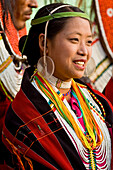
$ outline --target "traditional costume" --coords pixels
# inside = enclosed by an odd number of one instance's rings
[[[3,27],[2,15],[3,9],[2,11],[1,2],[0,4],[0,169],[8,169],[8,166],[5,166],[4,158],[5,154],[5,148],[2,143],[1,138],[1,132],[3,127],[5,114],[10,104],[13,100],[18,91],[19,91],[23,75],[24,67],[25,67],[20,60],[21,58],[21,54],[18,47],[19,40],[24,34],[25,36],[27,32],[25,28],[19,31],[17,31],[11,19],[10,14],[8,14],[8,19],[5,23],[6,27],[5,31]]]
[[[37,71],[33,76],[34,70],[31,68],[27,68],[25,72],[23,79],[21,88],[8,110],[5,121],[2,138],[3,142],[8,149],[6,152],[7,158],[6,163],[13,168],[17,168],[28,169],[29,166],[32,169],[68,169],[87,170],[91,169],[95,170],[97,169],[110,170],[111,162],[111,127],[113,123],[113,116],[112,112],[113,110],[112,106],[103,95],[101,96],[99,92],[94,91],[87,86],[81,82],[78,82],[78,80],[72,80],[71,93],[71,97],[69,102],[65,98],[55,86],[51,84],[50,80],[44,79]],[[109,132],[108,127],[110,130]]]
[[[2,136],[2,140],[4,144],[7,148],[6,155],[6,162],[10,167],[20,169],[18,168],[25,169],[70,169],[81,170],[90,169],[95,170],[99,169],[110,170],[111,164],[111,149],[112,131],[111,127],[113,123],[113,109],[112,105],[108,102],[106,98],[95,91],[95,92],[86,85],[76,80],[71,79],[71,82],[67,82],[70,84],[70,88],[67,94],[71,93],[69,101],[67,101],[64,95],[56,88],[68,83],[59,81],[56,77],[50,76],[49,78],[47,70],[38,71],[31,68],[27,68],[24,75],[20,91],[19,91],[14,100],[10,106],[6,115],[5,124],[3,128]],[[45,16],[32,21],[32,25],[39,24],[43,22],[47,21],[45,28],[47,34],[47,27],[48,21],[54,18],[68,17],[72,17],[79,16],[88,19],[88,17],[86,14],[77,12],[71,12],[51,13],[60,8],[66,6],[64,5],[57,8],[50,12],[49,16]],[[44,53],[45,60],[48,59]],[[46,34],[45,35],[45,43],[46,41]],[[44,66],[47,67],[47,62]],[[107,129],[110,128],[110,131]]]
[[[1,132],[3,121],[4,115],[9,105],[13,100],[13,99],[18,91],[19,91],[23,75],[23,66],[21,62],[20,63],[21,55],[21,54],[18,47],[19,39],[24,35],[26,35],[26,28],[23,29],[19,31],[17,31],[11,19],[11,17],[9,13],[8,15],[8,19],[5,24],[6,24],[6,29],[4,32],[2,17],[2,13],[3,11],[0,2],[0,134]]]

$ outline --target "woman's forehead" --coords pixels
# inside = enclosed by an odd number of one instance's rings
[[[87,20],[83,18],[77,17],[72,17],[74,18],[69,18],[66,22],[66,23],[63,29],[61,30],[69,34],[76,34],[74,33],[80,34],[81,31],[90,35],[87,36],[91,36],[91,31],[90,22]]]

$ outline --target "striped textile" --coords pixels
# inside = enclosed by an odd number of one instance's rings
[[[95,37],[94,42],[92,47],[93,49],[92,56],[94,59],[96,63],[96,70],[89,78],[96,88],[98,90],[101,92],[103,92],[112,75],[112,67],[113,51],[113,47],[112,43],[113,35],[113,0],[109,0],[109,2],[108,2],[105,0],[94,0],[94,5],[96,17],[96,22],[98,26],[99,33],[99,37]],[[96,30],[95,34],[97,32]]]
[[[97,38],[99,37],[95,37],[92,47],[92,57],[94,60],[96,65],[96,69],[95,72],[92,73],[89,77],[89,78],[93,84],[96,88],[98,90],[101,92],[103,92],[103,91],[110,79],[112,75],[112,64],[110,60],[107,56],[101,44],[99,39]]]

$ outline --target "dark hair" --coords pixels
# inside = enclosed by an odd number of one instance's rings
[[[8,29],[6,27],[6,23],[8,19],[8,13],[10,13],[12,21],[13,21],[13,8],[15,5],[15,1],[17,0],[0,0],[1,5],[2,9],[2,17],[4,29]]]
[[[43,23],[35,25],[32,26],[29,32],[28,38],[26,44],[23,54],[27,56],[28,60],[28,62],[31,66],[36,65],[37,62],[40,57],[40,52],[38,40],[39,40],[38,38],[40,33],[44,33],[45,32],[45,28],[46,22]],[[54,38],[56,34],[60,32],[62,30],[66,23],[69,18],[70,17],[66,18],[53,19],[49,22],[47,32],[47,38],[50,39]],[[47,11],[51,11],[56,8],[62,5],[65,5],[62,3],[54,3],[45,6],[40,9],[35,16],[34,19],[49,15],[49,12]],[[61,8],[56,11],[55,12],[55,13],[62,12],[84,12],[79,9],[79,8],[72,6],[68,6]],[[23,44],[24,43],[25,39],[25,35],[20,41],[19,46],[20,51],[22,52]],[[22,40],[24,39],[24,41]]]

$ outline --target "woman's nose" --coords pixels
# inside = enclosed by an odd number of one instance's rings
[[[79,47],[78,51],[79,55],[82,55],[87,56],[88,55],[88,51],[86,45],[85,44],[81,44]]]

